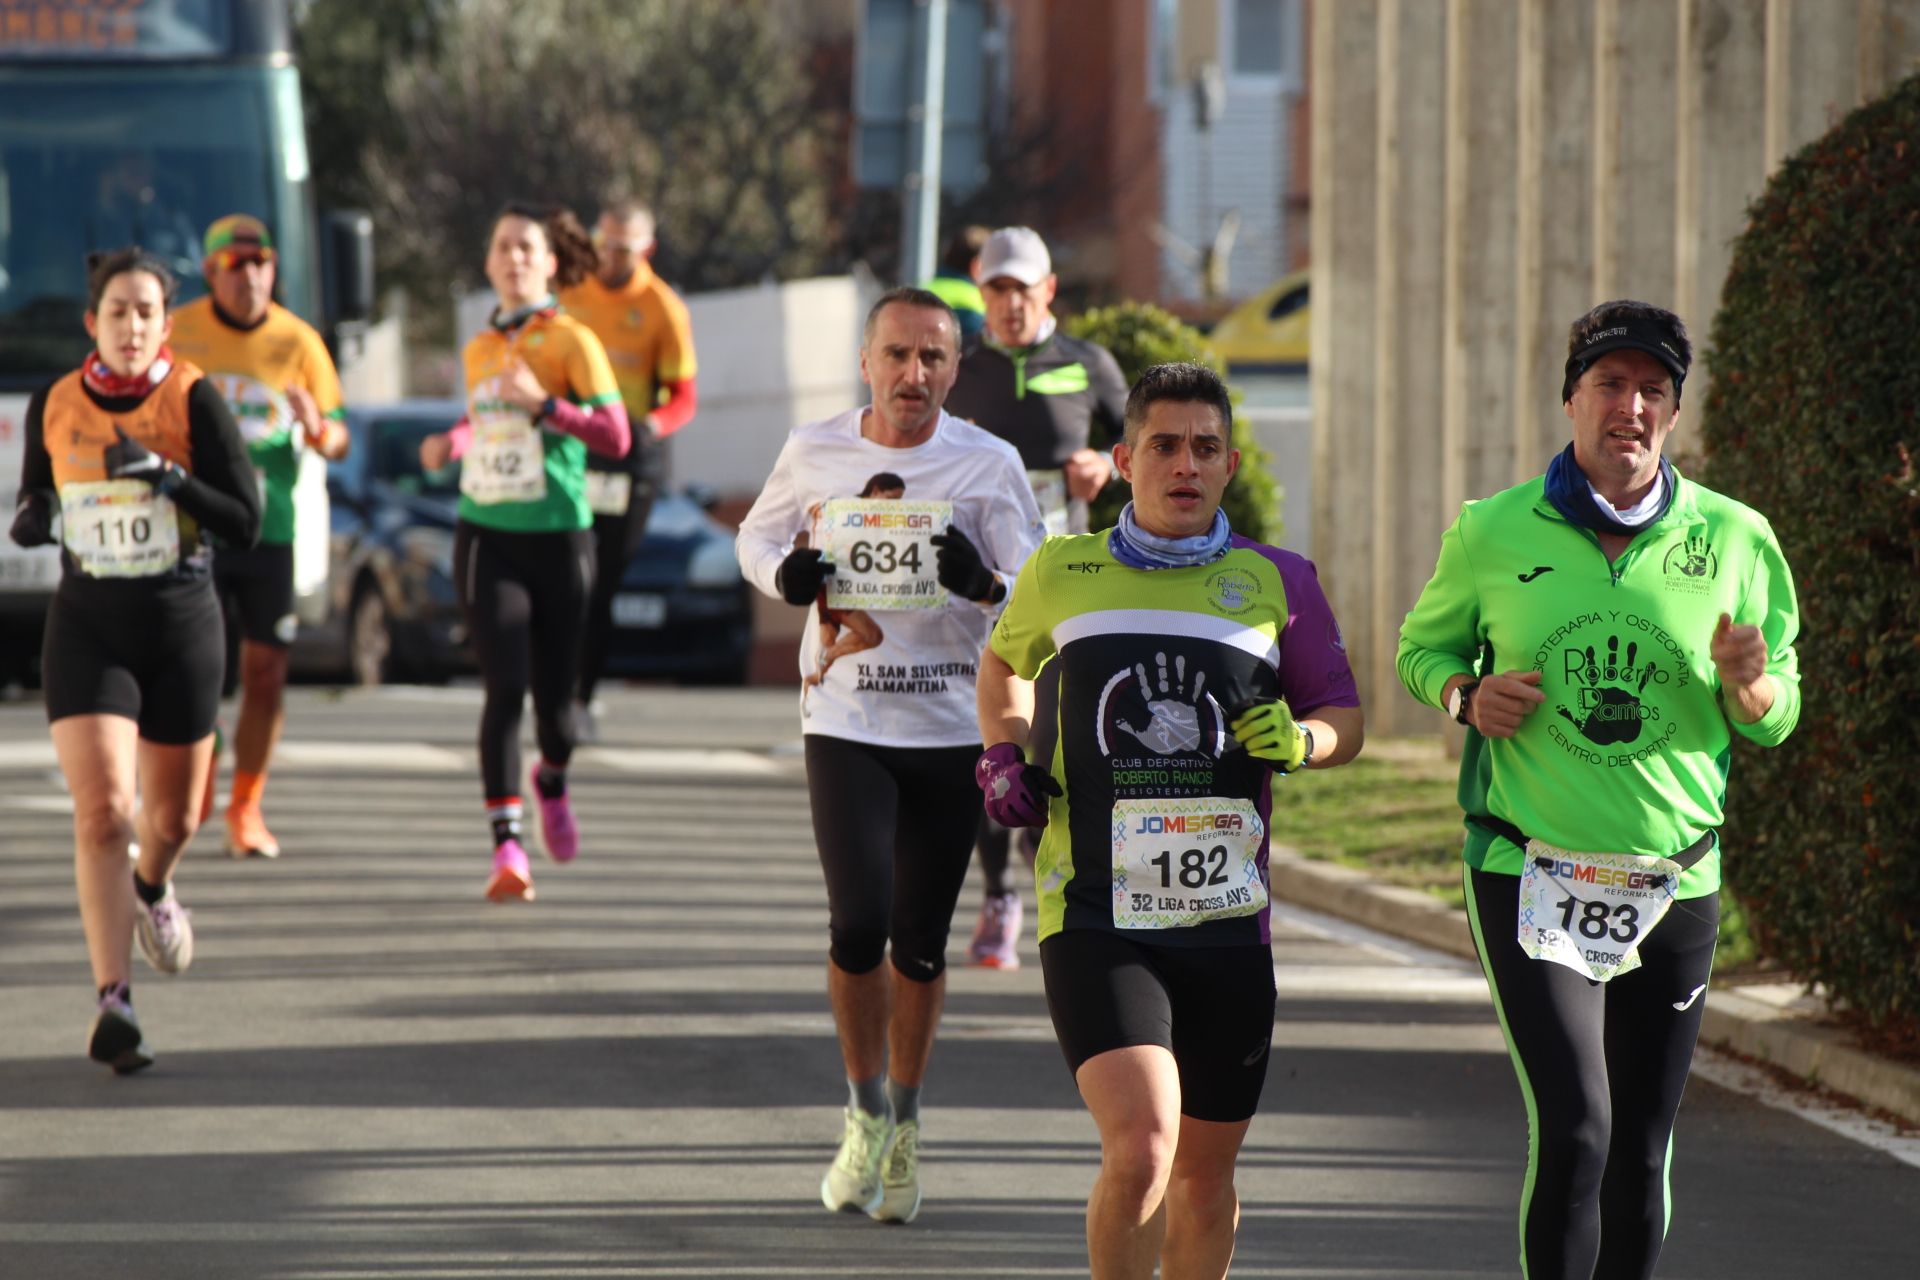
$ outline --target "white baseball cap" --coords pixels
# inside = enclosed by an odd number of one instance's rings
[[[996,229],[988,238],[979,255],[979,279],[984,282],[1003,277],[1010,277],[1029,287],[1039,284],[1052,274],[1051,260],[1045,243],[1035,231],[1023,225]]]

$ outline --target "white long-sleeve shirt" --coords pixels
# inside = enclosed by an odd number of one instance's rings
[[[818,505],[830,499],[857,497],[877,473],[891,473],[904,480],[906,500],[944,500],[953,503],[952,522],[1009,585],[1044,535],[1043,521],[1017,450],[977,426],[943,413],[930,439],[910,448],[888,448],[861,435],[862,408],[794,429],[785,444],[763,489],[738,531],[737,553],[745,575],[760,590],[779,599],[775,574],[800,533],[809,531]],[[945,593],[938,609],[878,611],[870,615],[884,635],[880,645],[833,660],[818,685],[801,690],[802,730],[884,746],[917,747],[963,746],[979,742],[974,693],[978,660],[998,610]],[[798,656],[802,678],[817,672],[824,645],[818,601],[814,602]]]

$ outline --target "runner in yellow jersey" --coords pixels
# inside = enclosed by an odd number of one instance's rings
[[[279,845],[264,823],[261,802],[270,759],[283,727],[288,650],[295,634],[294,491],[303,453],[311,448],[330,461],[343,457],[348,447],[339,377],[319,333],[273,299],[277,259],[269,230],[247,214],[232,214],[212,223],[205,234],[203,268],[210,293],[174,311],[173,349],[202,368],[229,405],[246,441],[263,508],[260,542],[253,548],[221,547],[214,557],[215,588],[225,607],[239,611],[241,700],[233,741],[235,766],[226,821],[226,848],[233,857],[278,856]],[[208,779],[206,806],[211,806],[218,760]]]
[[[589,453],[588,496],[594,515],[596,570],[581,658],[576,719],[585,738],[597,736],[591,706],[604,665],[612,626],[612,602],[627,565],[640,545],[655,496],[666,480],[664,440],[687,424],[696,409],[696,361],[688,313],[680,297],[653,272],[649,262],[655,246],[653,214],[643,202],[618,199],[606,204],[593,233],[599,261],[595,272],[557,293],[563,309],[594,332],[606,349],[632,429],[632,448],[623,460]]]

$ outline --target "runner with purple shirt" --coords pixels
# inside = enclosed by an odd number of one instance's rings
[[[1232,1254],[1238,1210],[1232,1171],[1264,1084],[1274,1007],[1267,873],[1273,774],[1338,766],[1359,753],[1364,721],[1337,624],[1308,560],[1231,534],[1219,502],[1241,456],[1231,445],[1231,401],[1217,374],[1193,364],[1151,368],[1131,390],[1115,462],[1135,494],[1113,531],[1048,539],[1023,568],[981,661],[978,696],[984,752],[975,770],[990,816],[1008,826],[1044,827],[1037,862],[1040,951],[1049,1007],[1067,1061],[1102,1137],[1102,1165],[1087,1212],[1091,1275],[1115,1277],[1224,1277]],[[1051,761],[1027,763],[1034,674],[1054,655],[1062,680]]]

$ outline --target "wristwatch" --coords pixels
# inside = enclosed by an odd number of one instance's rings
[[[1478,681],[1468,681],[1458,685],[1447,698],[1446,711],[1457,723],[1467,726],[1469,710],[1473,693],[1477,689]]]

